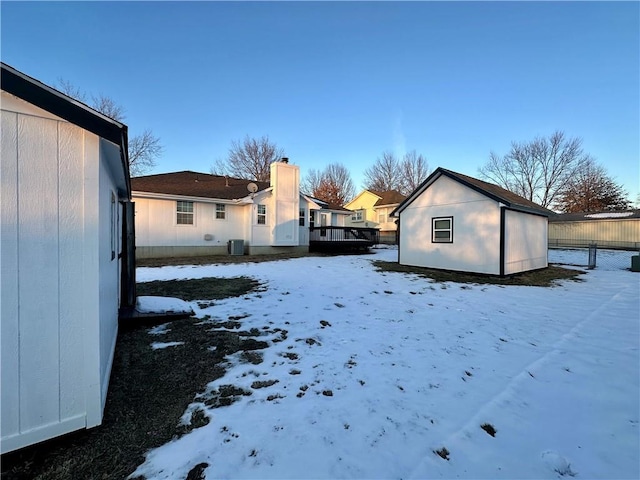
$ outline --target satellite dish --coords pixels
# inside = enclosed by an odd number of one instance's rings
[[[252,182],[247,185],[248,192],[253,193],[257,192],[258,188],[258,186],[254,183]]]

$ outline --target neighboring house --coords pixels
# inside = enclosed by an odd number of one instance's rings
[[[398,207],[400,203],[407,198],[397,191],[393,190],[383,192],[372,190],[364,190],[344,206],[346,209],[354,211],[348,221],[348,225],[356,227],[377,227],[380,231],[380,243],[397,244],[397,226],[394,219],[390,215],[393,210]]]
[[[502,276],[547,267],[547,231],[548,217],[552,212],[505,189],[443,168],[437,168],[391,215],[399,217],[399,264],[456,271],[471,272]]]
[[[299,167],[289,164],[287,158],[271,164],[270,183],[245,180],[188,171],[145,176],[132,179],[132,197],[135,203],[136,251],[137,258],[157,258],[173,256],[196,256],[228,254],[264,254],[296,251],[307,252],[309,248],[309,224],[312,212],[321,208],[315,201],[299,192]]]
[[[620,249],[636,250],[640,249],[640,210],[630,210],[621,212],[601,212],[581,213],[559,214],[551,215],[549,219],[549,247],[585,247],[594,243],[601,247]]]
[[[117,336],[119,307],[134,303],[133,245],[127,227],[132,221],[127,146],[127,127],[3,63],[1,67],[1,277],[1,385],[0,452],[5,453],[76,430],[100,425],[102,419]]]

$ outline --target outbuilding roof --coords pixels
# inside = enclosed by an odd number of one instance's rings
[[[400,204],[390,215],[396,216],[435,181],[442,176],[450,178],[494,200],[499,202],[512,209],[534,214],[546,216],[554,215],[554,212],[539,205],[523,197],[501,187],[466,175],[439,167]]]
[[[86,130],[119,146],[123,171],[125,172],[125,182],[129,190],[128,129],[126,125],[109,117],[43,83],[0,61],[1,67],[0,85],[2,90]]]
[[[176,172],[135,177],[131,179],[132,191],[161,194],[229,200],[244,198],[251,193],[248,187],[251,182],[258,187],[258,191],[264,190],[270,187],[269,182],[261,182],[244,179],[240,179],[191,171]]]

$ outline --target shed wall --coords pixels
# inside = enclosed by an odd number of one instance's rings
[[[400,231],[399,264],[490,274],[500,274],[500,210],[496,202],[465,186],[442,175],[400,213]],[[435,217],[453,217],[453,243],[431,243],[431,220]]]
[[[547,246],[547,228],[548,218],[510,210],[506,210],[505,215],[505,266],[504,271],[505,275],[547,267],[548,263]]]
[[[87,348],[85,333],[87,326],[98,321],[96,309],[89,309],[87,300],[98,288],[87,279],[86,261],[89,247],[85,234],[92,222],[85,223],[86,198],[96,190],[85,189],[85,162],[99,163],[97,137],[73,125],[52,119],[50,115],[36,116],[38,109],[29,105],[29,115],[5,111],[3,102],[2,121],[2,270],[1,279],[2,371],[1,376],[2,398],[1,415],[2,453],[86,426],[87,401],[85,394],[90,373],[97,380],[97,371],[87,371],[85,352]]]

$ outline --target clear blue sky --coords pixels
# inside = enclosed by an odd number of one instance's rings
[[[357,190],[361,189],[364,171],[387,149],[400,155],[413,148],[427,157],[431,168],[441,166],[476,177],[491,151],[506,154],[512,141],[527,141],[558,129],[583,139],[583,145],[636,200],[639,185],[640,133],[640,10],[638,2],[405,2],[174,2],[1,2],[1,57],[4,62],[50,85],[62,78],[90,93],[108,95],[124,106],[131,135],[148,128],[160,137],[166,151],[151,174],[185,169],[208,172],[216,159],[225,158],[232,140],[269,135],[305,173],[338,161],[349,168]]]

